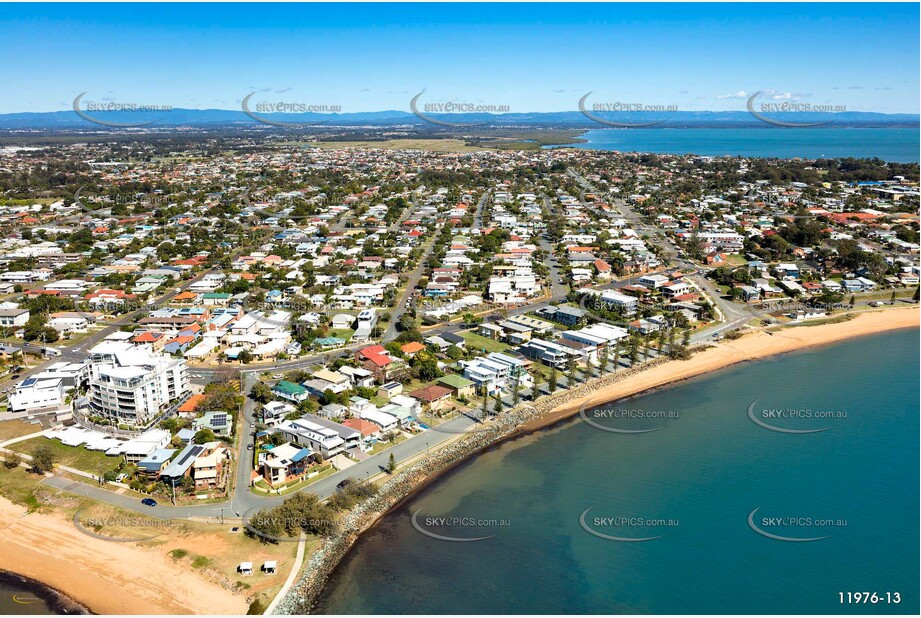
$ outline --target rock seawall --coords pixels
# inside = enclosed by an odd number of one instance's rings
[[[479,451],[516,435],[522,425],[549,413],[558,407],[609,385],[629,378],[640,372],[670,361],[668,357],[659,357],[639,366],[593,379],[572,389],[561,390],[534,403],[523,403],[461,439],[397,472],[381,486],[376,494],[359,505],[344,518],[339,532],[324,540],[323,544],[307,561],[300,579],[277,607],[276,614],[308,614],[319,596],[327,579],[360,535],[397,504],[410,495],[426,480],[437,474],[445,471]]]

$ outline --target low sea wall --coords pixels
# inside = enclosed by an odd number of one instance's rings
[[[389,511],[431,480],[479,451],[515,436],[523,425],[553,411],[560,406],[617,382],[623,381],[640,372],[669,361],[667,356],[651,360],[639,366],[592,379],[572,389],[561,390],[534,403],[523,403],[453,443],[398,471],[380,487],[376,494],[359,505],[344,518],[339,532],[326,539],[318,550],[308,559],[300,579],[276,608],[276,614],[308,614],[320,595],[327,579],[361,534]]]

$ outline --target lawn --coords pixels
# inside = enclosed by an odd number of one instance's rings
[[[386,441],[376,442],[369,452],[370,455],[373,455],[390,448],[403,441],[409,439],[404,436],[400,435],[392,442]]]
[[[459,335],[465,339],[468,349],[474,351],[497,352],[504,352],[512,348],[511,346],[479,335],[471,332],[464,332]]]
[[[95,451],[90,451],[83,447],[71,447],[63,445],[60,441],[40,436],[12,445],[12,449],[29,455],[40,444],[49,446],[55,454],[55,463],[90,473],[97,474],[116,468],[121,460],[116,457],[107,457],[103,452]]]
[[[18,437],[38,432],[42,430],[41,424],[34,424],[20,420],[0,421],[0,442],[2,442]]]
[[[37,509],[40,505],[34,494],[44,476],[32,473],[21,467],[10,469],[0,466],[0,495],[14,503],[28,507],[30,510]]]

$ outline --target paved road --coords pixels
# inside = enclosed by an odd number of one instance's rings
[[[547,255],[546,265],[549,270],[548,279],[551,296],[555,298],[565,298],[568,292],[568,286],[561,282],[563,275],[556,256],[554,252],[554,248],[547,237],[546,233],[542,233],[539,238],[541,247]],[[554,207],[550,199],[546,195],[541,195],[544,205],[543,209],[545,218],[555,213]]]

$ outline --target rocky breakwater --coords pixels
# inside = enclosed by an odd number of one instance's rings
[[[309,613],[329,576],[360,535],[391,509],[431,479],[479,451],[515,436],[524,424],[534,421],[571,401],[588,396],[609,385],[629,378],[644,370],[668,362],[669,358],[657,358],[636,367],[590,380],[574,388],[559,391],[532,404],[524,403],[504,413],[442,449],[397,472],[382,484],[376,494],[359,505],[343,518],[339,531],[326,538],[321,546],[308,560],[299,581],[279,604],[275,613],[289,615]]]

